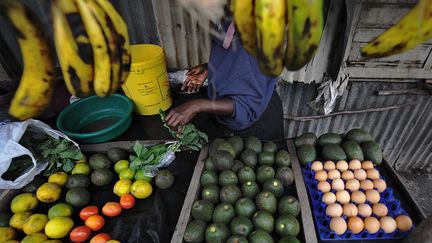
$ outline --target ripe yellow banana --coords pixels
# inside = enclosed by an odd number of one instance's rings
[[[90,96],[93,92],[93,54],[91,45],[87,34],[84,28],[80,28],[76,26],[83,26],[82,18],[79,14],[77,6],[74,1],[68,0],[55,0],[52,4],[52,9],[54,36],[55,44],[59,62],[62,70],[65,83],[70,93],[75,96],[81,97]]]
[[[375,40],[362,47],[362,56],[373,58],[384,57],[403,52],[412,48],[432,38],[432,0],[420,0],[414,8],[396,24],[375,39]]]
[[[294,71],[299,69],[309,62],[314,55],[319,44],[323,30],[323,0],[287,0],[288,26],[288,33],[286,54],[285,61],[285,65],[288,70]]]
[[[277,76],[283,71],[284,47],[286,16],[286,0],[255,0],[256,42],[256,51],[260,69],[265,74],[269,76]]]
[[[255,28],[254,0],[231,0],[231,10],[233,13],[234,22],[241,41],[243,46],[251,55],[256,56],[256,46],[255,35],[256,37]]]
[[[38,25],[38,20],[32,12],[19,1],[13,0],[2,0],[0,3],[0,13],[4,13],[5,16],[12,25],[15,32],[22,55],[24,66],[21,81],[9,108],[9,113],[16,118],[23,120],[37,116],[48,106],[51,98],[55,77],[55,70],[48,42],[41,32],[42,28]]]

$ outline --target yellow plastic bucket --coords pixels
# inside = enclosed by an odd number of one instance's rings
[[[131,56],[132,60],[131,65],[131,69],[125,83],[122,87],[126,95],[134,101],[135,105],[135,113],[142,115],[153,115],[158,113],[159,109],[166,110],[172,105],[172,100],[169,86],[164,51],[160,46],[148,44],[138,44],[136,45],[131,45]]]

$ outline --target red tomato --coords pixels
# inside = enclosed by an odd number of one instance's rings
[[[95,215],[97,215],[99,211],[99,209],[95,206],[88,206],[84,208],[80,211],[80,215],[79,213],[81,219],[85,221],[88,217]]]
[[[107,233],[99,233],[90,240],[90,243],[104,243],[112,239],[111,238]]]
[[[70,232],[70,239],[72,242],[76,242],[78,243],[87,241],[90,236],[91,232],[91,230],[89,227],[85,226],[79,226],[75,228]]]
[[[109,202],[105,204],[102,209],[103,214],[109,217],[113,217],[117,216],[121,213],[122,209],[122,208],[118,202]]]
[[[105,222],[104,218],[102,216],[98,215],[93,215],[89,217],[85,220],[85,225],[89,227],[91,230],[96,231],[100,230],[104,226]]]
[[[132,208],[135,204],[135,197],[133,195],[129,194],[123,194],[120,199],[120,203],[121,207],[125,209],[128,209]]]

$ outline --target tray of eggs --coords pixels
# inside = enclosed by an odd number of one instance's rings
[[[411,219],[401,205],[400,201],[395,198],[393,194],[393,190],[387,186],[387,184],[371,161],[365,161],[361,162],[355,159],[350,161],[337,161],[336,163],[332,161],[315,161],[306,165],[303,169],[305,181],[311,200],[313,212],[318,232],[321,240],[359,240],[396,239],[405,238],[414,227]]]

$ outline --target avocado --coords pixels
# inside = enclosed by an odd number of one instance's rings
[[[79,187],[73,187],[75,188],[71,188],[66,194],[65,199],[66,202],[75,207],[78,208],[88,205],[90,201],[91,197],[91,196],[90,192],[85,189],[87,188]]]
[[[300,212],[300,208],[299,201],[293,196],[284,196],[279,200],[278,207],[278,212],[280,215],[285,214],[290,214],[296,217],[298,216]]]
[[[253,215],[252,219],[255,229],[260,229],[265,231],[269,233],[272,233],[274,228],[274,219],[270,213],[266,211],[258,211]]]
[[[46,183],[46,181],[43,177],[39,176],[35,176],[33,180],[28,184],[24,187],[22,189],[23,192],[26,193],[31,193],[35,194],[37,190],[42,184]]]
[[[244,144],[245,149],[250,149],[256,153],[257,154],[261,152],[262,150],[262,144],[260,140],[256,137],[254,136],[250,136],[245,139],[245,146]]]
[[[317,141],[317,137],[315,134],[311,133],[305,133],[295,138],[294,142],[295,146],[295,147],[299,148],[298,147],[306,145],[315,146]]]
[[[257,194],[258,194],[260,190],[259,187],[256,182],[252,181],[248,181],[242,185],[242,190],[243,196],[250,199],[254,199]]]
[[[205,235],[206,242],[217,243],[225,243],[228,238],[229,238],[230,234],[229,228],[224,224],[216,223],[214,223],[207,227]]]
[[[278,167],[286,166],[290,166],[291,164],[292,159],[290,154],[285,150],[282,149],[277,152],[275,158],[275,162]]]
[[[128,158],[128,154],[124,149],[118,148],[111,148],[107,150],[107,155],[110,160],[114,163],[120,160],[127,160]]]
[[[339,134],[335,133],[324,133],[326,134],[322,134],[318,139],[318,144],[319,146],[323,146],[329,144],[339,144],[342,142],[342,138]]]
[[[275,178],[279,179],[284,187],[291,186],[294,181],[294,174],[291,168],[287,167],[279,167],[276,172],[275,177]]]
[[[211,158],[211,159],[214,163],[216,167],[219,171],[228,170],[230,170],[233,166],[234,163],[233,160],[234,159],[232,155],[226,151],[224,150],[219,150],[214,153],[214,154]]]
[[[219,202],[219,198],[220,190],[218,186],[213,185],[209,185],[209,186],[204,187],[201,193],[202,199],[207,200],[214,204],[220,203]]]
[[[0,227],[8,227],[9,225],[9,221],[12,216],[13,215],[7,212],[0,212]]]
[[[297,236],[300,230],[300,225],[297,219],[293,216],[289,214],[283,214],[277,218],[275,225],[275,229],[278,235],[282,237],[290,235],[293,236]]]
[[[214,163],[211,158],[212,157],[207,157],[204,161],[204,169],[207,170],[213,171],[217,171],[217,169]]]
[[[69,189],[71,189],[77,187],[87,188],[90,184],[90,180],[88,176],[83,174],[73,174],[69,176],[66,183],[66,187]]]
[[[242,198],[236,201],[235,206],[236,215],[243,216],[250,218],[256,211],[256,207],[254,203],[251,199],[247,198]]]
[[[231,233],[235,235],[241,235],[247,237],[253,230],[253,225],[251,221],[248,217],[242,216],[238,216],[231,220],[230,227]]]
[[[342,160],[347,160],[347,157],[344,151],[340,145],[336,144],[327,144],[323,146],[321,152],[322,158],[325,160],[337,161]]]
[[[209,170],[204,170],[201,175],[200,179],[200,183],[202,187],[204,187],[212,185],[218,185],[218,176],[216,173],[216,172]]]
[[[228,185],[236,185],[238,184],[238,180],[237,176],[235,172],[231,170],[225,170],[219,174],[219,185],[222,187]]]
[[[273,165],[275,161],[275,157],[274,153],[266,151],[265,151],[258,153],[258,163],[261,165]]]
[[[244,143],[243,139],[238,136],[233,136],[227,139],[227,140],[231,145],[234,149],[236,156],[237,156],[243,151],[244,147]]]
[[[236,235],[232,235],[226,242],[227,243],[248,243],[247,237],[246,239],[244,236]]]
[[[214,207],[212,203],[206,200],[199,200],[195,202],[194,203],[192,206],[191,212],[193,219],[199,219],[204,221],[205,222],[209,222],[212,218],[213,211]]]
[[[383,155],[382,151],[379,144],[375,142],[365,142],[361,144],[361,147],[363,151],[364,157],[365,160],[369,160],[373,162],[375,165],[379,165],[382,163]]]
[[[251,167],[247,166],[244,167],[238,171],[238,178],[240,183],[243,184],[248,181],[254,181],[256,180],[256,176],[254,171]]]
[[[238,199],[242,197],[242,193],[240,189],[235,185],[227,185],[223,187],[222,188],[220,192],[220,201],[224,203],[234,204]]]
[[[216,145],[216,150],[220,150],[227,151],[234,159],[236,156],[236,152],[234,148],[229,142],[226,141],[218,143],[217,147]]]
[[[346,141],[342,143],[342,147],[347,156],[348,160],[358,159],[360,161],[364,161],[364,155],[360,145],[354,141]]]
[[[274,241],[271,235],[265,231],[259,229],[253,232],[252,232],[248,239],[249,239],[249,243],[274,243]]]
[[[278,198],[283,195],[284,191],[284,189],[282,183],[279,179],[273,178],[272,179],[268,179],[263,185],[263,189],[264,191],[268,191],[272,193]]]
[[[311,145],[301,145],[303,146],[299,146],[297,150],[297,155],[299,160],[302,165],[304,165],[315,160],[317,155],[315,147]]]
[[[113,174],[110,170],[106,169],[97,169],[93,171],[91,175],[91,181],[94,185],[98,186],[102,186],[107,185],[111,183],[113,179]]]
[[[268,191],[263,191],[259,193],[258,194],[255,199],[255,203],[258,209],[263,210],[265,210],[272,214],[274,214],[277,210],[277,200],[274,194]]]
[[[244,164],[240,161],[236,159],[234,161],[234,166],[233,164],[232,171],[233,171],[237,173],[240,169],[244,167]]]
[[[356,128],[357,129],[352,129],[349,131],[347,133],[344,138],[344,139],[348,141],[349,140],[355,141],[356,143],[360,144],[364,142],[371,142],[373,141],[373,137],[366,131],[365,130]]]
[[[104,154],[93,154],[89,159],[89,166],[93,169],[109,169],[111,166],[111,160]]]
[[[207,224],[203,221],[198,219],[199,220],[194,220],[188,223],[188,224],[185,230],[184,237],[184,241],[189,243],[198,243],[204,241],[206,228],[207,228]]]
[[[245,165],[250,167],[253,168],[257,165],[258,160],[257,158],[257,154],[253,151],[249,149],[245,149],[240,155],[240,158],[241,160]]]
[[[225,203],[219,203],[215,208],[213,214],[213,218],[212,218],[214,223],[221,223],[227,225],[228,225],[235,216],[235,212],[234,208],[231,204]]]
[[[156,186],[160,189],[167,189],[171,187],[174,183],[174,177],[172,173],[168,170],[165,169],[158,171],[154,179],[155,183]]]
[[[288,235],[289,236],[286,236],[282,238],[277,242],[279,243],[300,243],[300,242],[296,237]]]
[[[217,145],[218,147],[219,143],[221,143],[225,142],[225,140],[221,138],[217,138],[215,139],[210,143],[209,148],[209,155],[212,156],[214,155],[217,150]]]
[[[262,184],[263,183],[267,180],[273,178],[274,178],[275,172],[273,168],[271,166],[267,165],[263,165],[259,167],[258,168],[256,172],[256,177],[258,182]]]
[[[277,151],[277,146],[273,141],[269,141],[265,143],[264,143],[263,147],[263,151],[267,152],[276,153]]]

